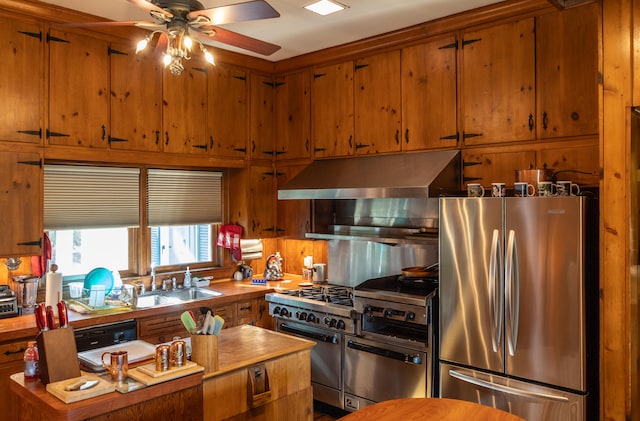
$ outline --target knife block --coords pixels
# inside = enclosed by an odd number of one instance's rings
[[[80,376],[80,368],[74,334],[72,328],[68,327],[44,331],[40,332],[36,338],[37,346],[38,346],[40,379],[43,384],[47,384]]]
[[[219,367],[218,358],[218,335],[191,335],[191,361],[192,361],[204,367],[205,374],[217,371]]]

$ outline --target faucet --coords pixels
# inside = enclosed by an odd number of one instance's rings
[[[155,291],[156,289],[156,278],[155,265],[152,264],[151,267],[151,291]]]

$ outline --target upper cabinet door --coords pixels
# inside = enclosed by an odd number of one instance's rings
[[[400,138],[401,116],[400,49],[357,60],[355,64],[354,82],[355,88],[355,142],[356,154],[370,154],[392,152],[399,152],[401,148]]]
[[[544,15],[537,18],[536,27],[537,42],[536,47],[538,82],[537,88],[538,96],[537,119],[538,137],[543,138],[598,134],[598,32],[597,27],[598,15],[598,2]]]
[[[271,159],[275,156],[274,145],[274,85],[272,77],[258,74],[250,74],[250,143],[249,150],[251,159]]]
[[[24,22],[13,18],[0,17],[0,53],[3,63],[0,67],[0,92],[4,100],[0,102],[0,140],[33,143],[38,144],[42,141],[43,91],[43,63],[43,34],[42,25],[35,23]]]
[[[314,157],[329,157],[353,155],[355,149],[354,138],[354,86],[353,75],[354,71],[353,61],[342,63],[314,69],[311,97],[312,108],[311,122]]]
[[[276,159],[296,159],[307,158],[311,157],[310,122],[310,71],[303,71],[276,78],[275,83],[275,133]]]
[[[463,140],[465,145],[471,145],[530,140],[535,139],[535,46],[534,19],[530,18],[464,34],[461,44],[462,52],[462,102]]]
[[[163,134],[163,150],[167,152],[178,153],[207,154],[212,140],[209,134],[207,117],[208,111],[208,85],[207,81],[208,63],[197,63],[195,56],[185,67],[185,69],[181,75],[176,76],[170,73],[168,69],[164,69]]]
[[[95,148],[105,148],[109,147],[108,136],[108,122],[109,92],[108,88],[109,68],[108,42],[83,34],[51,29],[48,38],[50,53],[50,81],[49,85],[50,125],[47,135],[49,144],[56,145],[81,146]]]
[[[162,151],[163,144],[162,127],[162,63],[159,57],[154,57],[151,52],[145,51],[136,54],[131,45],[124,44],[112,44],[110,51],[111,63],[111,133],[109,140],[112,149],[120,149],[138,151]]]
[[[4,171],[0,181],[0,208],[2,213],[3,227],[0,239],[0,256],[6,257],[42,255],[43,219],[43,158],[41,152],[31,152],[26,151],[0,151],[0,167]]]
[[[248,86],[247,73],[243,70],[217,64],[210,72],[209,117],[213,142],[210,152],[212,155],[241,158],[248,157],[247,151],[248,129]]]
[[[406,151],[435,148],[457,147],[458,134],[457,130],[456,71],[457,42],[455,36],[453,36],[405,48],[401,51],[402,77],[402,118],[403,122],[402,149]]]

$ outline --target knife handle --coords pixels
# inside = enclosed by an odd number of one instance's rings
[[[59,301],[57,304],[58,314],[59,320],[59,324],[61,328],[65,328],[68,327],[68,313],[67,306],[65,301]]]
[[[46,330],[48,330],[46,319],[46,308],[44,303],[39,303],[36,308],[35,315],[37,328],[39,332]]]
[[[46,306],[46,324],[49,329],[55,329],[55,317],[52,306],[48,305],[50,306]]]

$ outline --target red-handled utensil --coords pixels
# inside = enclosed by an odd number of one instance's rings
[[[44,303],[39,303],[36,308],[35,315],[37,328],[39,332],[46,330],[48,330],[46,320],[46,308]]]
[[[59,324],[61,328],[67,328],[68,326],[68,311],[67,306],[65,301],[59,301],[57,304],[58,314],[59,320]]]
[[[55,329],[56,325],[55,324],[55,315],[53,309],[53,307],[49,305],[50,306],[46,306],[46,324],[49,329]]]

